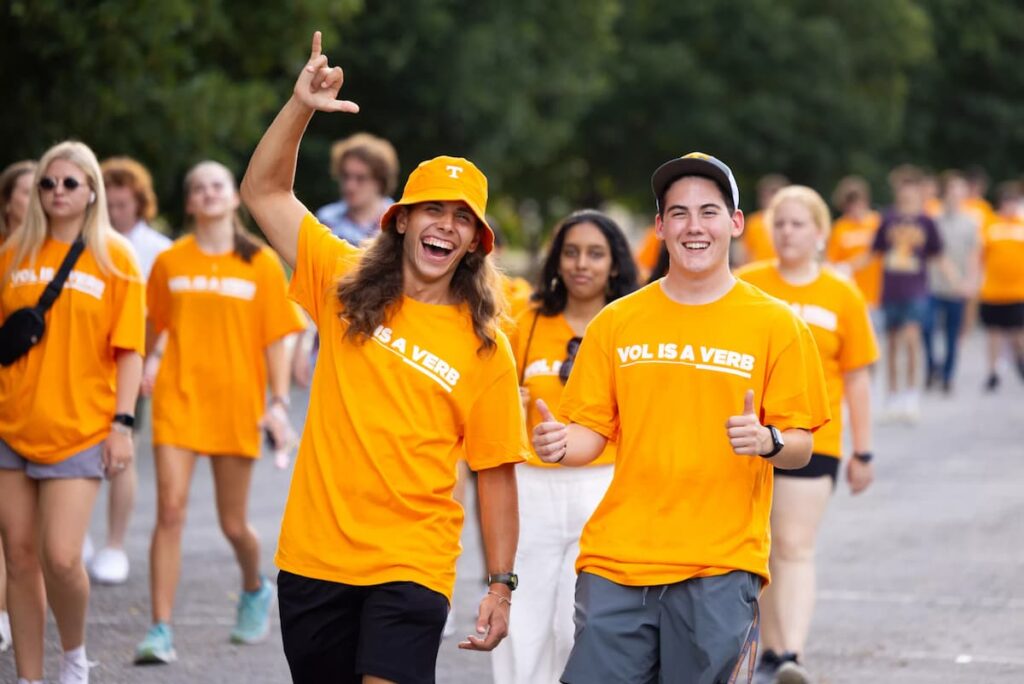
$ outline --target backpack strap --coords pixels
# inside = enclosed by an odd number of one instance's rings
[[[36,308],[40,314],[45,314],[57,298],[62,290],[66,280],[84,249],[85,243],[80,233],[63,260],[55,276],[46,287],[37,303]]]

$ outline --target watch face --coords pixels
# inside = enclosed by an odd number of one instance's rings
[[[518,574],[512,573],[509,577],[508,586],[514,591],[518,586]]]

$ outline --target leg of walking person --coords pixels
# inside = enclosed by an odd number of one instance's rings
[[[129,569],[128,559],[124,549],[125,539],[130,518],[134,508],[137,486],[137,471],[134,459],[121,473],[109,483],[107,515],[107,536],[105,545],[96,555],[90,564],[89,571],[93,580],[105,584],[120,584],[127,580]]]
[[[157,520],[153,532],[150,553],[150,574],[152,619],[154,624],[169,624],[172,616],[175,596],[180,575],[181,561],[181,540],[185,522],[189,491],[197,457],[193,452],[168,445],[158,445],[155,449],[157,496]]]
[[[260,571],[260,545],[258,537],[248,520],[247,509],[253,466],[256,460],[248,457],[216,456],[210,458],[215,485],[217,509],[221,529],[232,547],[240,568],[242,588],[237,610],[236,623],[230,638],[235,643],[256,644],[266,638],[270,629],[270,615],[276,593],[274,586]]]
[[[908,421],[916,421],[919,417],[919,411],[918,369],[920,364],[921,346],[921,330],[920,321],[923,317],[924,306],[923,301],[920,309],[922,315],[913,319],[905,325],[902,331],[902,345],[906,351],[904,415]]]
[[[989,391],[993,391],[999,386],[998,365],[999,359],[1004,343],[1003,335],[1002,331],[997,328],[989,326],[986,332],[987,342],[988,376],[985,388]]]
[[[934,333],[939,319],[944,313],[943,301],[934,296],[930,296],[928,302],[927,312],[921,328],[926,363],[925,386],[930,390],[938,379],[939,364],[934,343]],[[948,356],[948,344],[945,348]]]
[[[0,541],[0,653],[9,649],[11,645],[11,630],[6,598],[7,587],[6,570],[6,562],[4,554],[2,541]]]
[[[222,532],[232,547],[240,567],[242,579],[242,587],[245,592],[259,590],[261,581],[260,566],[260,546],[258,536],[249,523],[247,514],[248,500],[253,466],[255,459],[245,457],[217,456],[210,458],[215,487],[218,517]]]
[[[948,393],[951,389],[959,352],[959,346],[966,301],[962,299],[950,299],[944,301],[945,311],[944,315],[946,350],[946,356],[942,370],[944,391]]]
[[[47,598],[55,619],[64,653],[84,646],[87,609],[90,589],[89,580],[82,561],[82,547],[100,485],[100,479],[79,478],[55,479],[40,480],[38,516],[41,558]]]
[[[43,577],[38,554],[36,527],[36,512],[38,504],[38,485],[21,470],[0,469],[0,491],[4,492],[0,500],[0,534],[5,550],[8,607],[10,614],[15,661],[18,676],[33,681],[42,679],[46,601]]]
[[[779,476],[775,478],[773,504],[771,516],[772,544],[770,563],[772,581],[762,594],[762,642],[765,649],[769,649],[780,655],[787,652],[802,656],[815,606],[816,577],[815,554],[817,533],[833,487],[833,480],[828,475],[814,478]]]

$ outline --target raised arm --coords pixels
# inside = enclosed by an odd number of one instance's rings
[[[328,66],[328,57],[321,52],[321,33],[317,31],[313,34],[310,58],[297,80],[291,97],[268,128],[254,152],[240,188],[242,199],[272,245],[289,266],[294,267],[297,255],[299,225],[308,210],[295,196],[293,191],[297,156],[300,142],[314,111],[357,113],[359,109],[355,103],[336,99],[344,79],[342,68]]]

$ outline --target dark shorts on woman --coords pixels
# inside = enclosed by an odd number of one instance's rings
[[[89,447],[65,459],[53,464],[39,464],[25,458],[0,439],[0,470],[23,470],[28,478],[35,480],[54,479],[102,479],[104,475],[102,456],[103,443]]]
[[[981,302],[979,306],[979,316],[983,326],[987,328],[1011,330],[1024,327],[1024,302],[1019,302],[1000,304],[993,304]]]
[[[884,302],[882,307],[884,314],[886,332],[892,332],[910,324],[921,326],[925,323],[929,305],[927,297],[923,297],[904,301]]]
[[[836,485],[841,459],[837,457],[816,453],[812,453],[811,459],[807,465],[798,469],[786,469],[774,468],[774,477],[815,478],[827,476],[831,478],[833,487]]]
[[[434,684],[437,656],[450,604],[444,595],[413,582],[392,582],[376,585],[358,586],[304,577],[281,570],[278,577],[278,599],[285,655],[295,684],[360,684],[364,674],[406,684]]]

